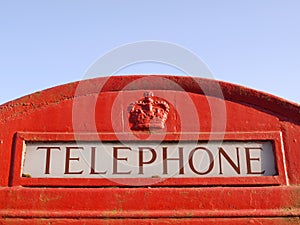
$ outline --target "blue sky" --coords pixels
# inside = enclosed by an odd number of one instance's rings
[[[2,1],[0,3],[0,89],[1,93],[0,100],[1,104],[30,93],[54,86],[82,79],[86,71],[95,60],[118,46],[137,41],[150,40],[164,41],[180,45],[190,50],[199,56],[209,67],[213,73],[215,79],[231,82],[274,94],[283,98],[299,103],[300,67],[300,0],[201,0],[195,1],[135,1],[67,0],[18,0]],[[153,63],[132,65],[118,73],[181,73],[174,68]]]

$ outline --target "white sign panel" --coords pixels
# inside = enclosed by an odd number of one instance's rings
[[[22,175],[27,177],[38,178],[150,178],[157,177],[166,178],[170,177],[177,178],[225,177],[269,176],[276,176],[276,170],[274,153],[272,143],[268,141],[249,141],[251,142],[232,141],[209,143],[202,143],[182,142],[178,143],[172,142],[164,142],[160,143],[143,141],[145,142],[126,142],[122,143],[114,142],[105,143],[97,142],[26,142],[24,150]]]

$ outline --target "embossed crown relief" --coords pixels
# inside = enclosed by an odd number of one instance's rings
[[[170,108],[169,104],[164,100],[155,96],[152,92],[144,92],[144,98],[137,101],[130,106],[129,111],[130,115],[129,116],[129,122],[131,126],[129,129],[139,131],[146,131],[152,129],[162,129],[165,127],[165,123],[167,119]]]

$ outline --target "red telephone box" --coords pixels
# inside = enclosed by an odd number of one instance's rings
[[[59,86],[23,97],[0,106],[0,224],[207,224],[299,224],[300,184],[299,150],[300,134],[300,107],[277,97],[236,85],[212,80],[188,77],[152,75],[154,76],[117,76],[87,80]]]

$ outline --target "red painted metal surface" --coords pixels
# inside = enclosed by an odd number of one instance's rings
[[[127,76],[119,77],[101,78],[63,85],[24,97],[0,106],[0,224],[230,224],[300,224],[300,168],[298,163],[300,158],[299,144],[300,140],[300,106],[270,95],[235,85],[211,80],[186,77],[166,76]],[[62,140],[101,140],[106,141],[140,139],[146,139],[149,135],[148,131],[131,131],[127,115],[129,103],[139,100],[145,91],[152,91],[156,95],[168,100],[170,104],[170,111],[163,132],[165,132],[164,140],[208,140],[212,134],[214,139],[235,140],[270,140],[274,141],[278,175],[269,177],[201,178],[169,178],[150,186],[142,185],[146,180],[135,179],[136,187],[120,185],[118,180],[92,179],[33,178],[21,177],[22,147],[24,140],[35,141]],[[223,111],[217,108],[223,103],[226,107],[225,116],[226,127],[212,127],[213,121],[218,125],[218,113]],[[161,138],[158,131],[158,135],[151,135],[150,139],[155,140]],[[218,87],[224,95],[220,98]],[[74,114],[78,115],[74,123]],[[193,108],[189,107],[192,101]],[[96,116],[90,119],[91,114]]]

